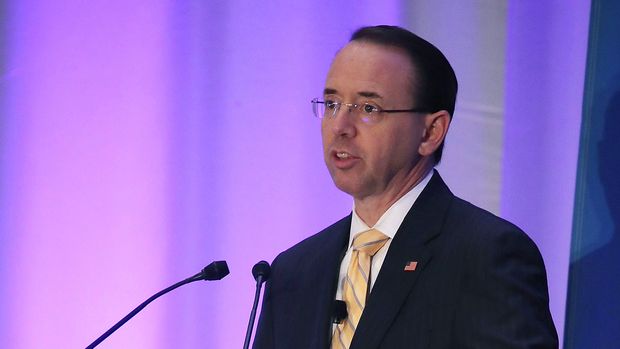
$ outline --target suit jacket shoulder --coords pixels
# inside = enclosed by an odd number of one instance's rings
[[[460,258],[458,285],[460,292],[459,300],[455,305],[454,321],[452,345],[473,343],[481,347],[506,348],[558,348],[557,334],[549,310],[549,299],[546,272],[543,259],[538,248],[528,235],[515,225],[467,202],[457,198],[445,223],[446,238],[451,241],[445,244],[445,254],[453,253]]]
[[[327,348],[330,339],[331,329],[331,315],[337,283],[339,266],[348,241],[351,219],[349,215],[322,231],[302,241],[278,255],[273,262],[271,276],[267,284],[256,336],[253,348]]]
[[[305,239],[279,254],[274,261],[275,264],[283,263],[282,268],[305,268],[306,264],[312,266],[318,264],[322,264],[320,258],[324,249],[327,253],[331,253],[336,250],[340,251],[345,248],[346,241],[348,241],[348,237],[351,221],[351,215],[348,215],[337,222],[317,233]]]

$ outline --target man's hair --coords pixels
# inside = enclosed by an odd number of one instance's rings
[[[413,102],[417,104],[408,107],[413,107],[435,112],[442,110],[447,110],[451,119],[454,111],[458,85],[454,71],[447,59],[440,50],[427,41],[405,29],[395,26],[380,25],[361,28],[352,34],[350,41],[360,41],[393,47],[403,50],[411,60],[415,75],[415,79],[412,83]],[[441,161],[443,146],[443,142],[434,153],[434,159],[436,164]]]

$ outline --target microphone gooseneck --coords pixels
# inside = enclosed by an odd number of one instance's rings
[[[186,284],[200,280],[219,280],[229,274],[229,270],[226,261],[215,261],[203,268],[202,271],[193,276],[179,282],[155,294],[142,303],[118,322],[88,346],[85,349],[93,349],[133,317],[143,309],[150,303],[161,296],[177,288]]]
[[[267,281],[270,275],[271,269],[270,265],[265,261],[259,261],[252,269],[252,273],[256,282],[256,288],[253,306],[251,312],[243,348],[248,349],[250,343],[252,332],[254,325],[258,303],[260,296],[262,285],[265,281]]]

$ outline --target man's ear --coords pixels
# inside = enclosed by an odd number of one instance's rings
[[[425,127],[422,140],[419,146],[419,153],[423,156],[431,156],[443,142],[448,131],[451,119],[450,115],[446,110],[442,110],[425,116],[424,125]]]

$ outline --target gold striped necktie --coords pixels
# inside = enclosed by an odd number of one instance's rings
[[[352,243],[352,252],[351,259],[346,277],[343,281],[342,290],[343,299],[346,303],[348,316],[342,323],[337,325],[332,338],[332,349],[348,349],[366,303],[368,293],[372,258],[384,245],[390,238],[374,228],[358,234],[354,239]]]

